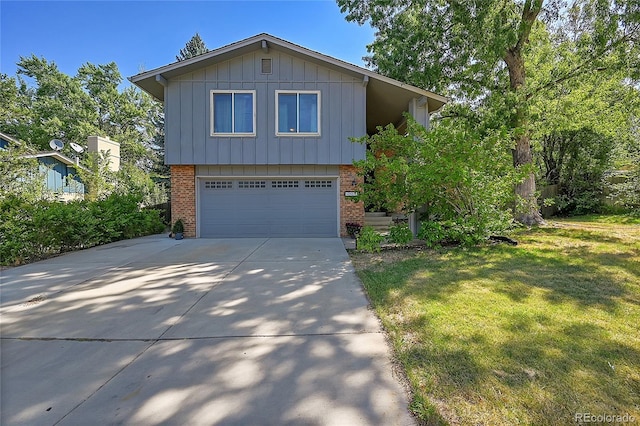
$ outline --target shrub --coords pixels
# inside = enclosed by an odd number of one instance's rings
[[[356,243],[357,249],[369,252],[379,252],[381,248],[381,244],[384,239],[384,237],[373,229],[373,227],[367,226],[363,226],[357,238]]]
[[[419,239],[424,240],[427,246],[432,248],[440,244],[444,238],[445,234],[443,229],[440,223],[432,221],[426,221],[421,223],[417,236]]]
[[[505,131],[481,131],[461,122],[446,120],[434,123],[429,131],[407,116],[407,129],[400,132],[392,125],[379,129],[377,134],[356,140],[368,144],[366,159],[354,163],[364,182],[359,198],[366,205],[406,214],[426,210],[430,218],[450,222],[456,240],[480,240],[509,226],[512,220],[512,209],[514,205],[514,186],[531,172],[525,168],[514,169],[510,154],[511,137]],[[474,233],[468,237],[457,234],[466,231]]]
[[[172,230],[172,232],[175,234],[180,233],[184,233],[184,224],[182,220],[183,219],[178,219],[178,221],[177,219],[173,225]]]
[[[362,226],[362,225],[358,223],[346,223],[345,227],[346,227],[347,232],[350,237],[356,239],[361,230]]]
[[[135,196],[113,194],[102,200],[92,202],[86,201],[77,201],[66,203],[54,202],[43,200],[32,202],[12,196],[0,201],[0,265],[13,265],[25,263],[57,254],[130,238],[161,232],[165,229],[157,210],[140,210],[139,205],[140,198]]]
[[[409,227],[407,223],[397,223],[399,224],[392,225],[389,229],[389,238],[391,242],[398,244],[407,244],[413,240],[413,234]]]
[[[611,184],[611,193],[608,197],[614,202],[614,206],[619,208],[619,211],[629,211],[636,214],[640,214],[640,165],[636,165],[635,169],[630,172],[622,181]],[[640,154],[637,160],[640,164]]]

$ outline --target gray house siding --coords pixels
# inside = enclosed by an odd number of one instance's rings
[[[353,160],[365,158],[365,146],[351,142],[348,138],[366,135],[366,88],[361,80],[344,73],[280,52],[273,50],[268,54],[258,51],[170,79],[165,93],[166,131],[165,147],[167,164],[227,165],[324,164],[328,165],[351,164]],[[210,137],[210,91],[215,89],[232,90],[256,90],[256,137]],[[275,95],[276,90],[317,90],[321,92],[320,137],[276,136]],[[272,74],[261,74],[261,61],[264,57],[272,59]]]

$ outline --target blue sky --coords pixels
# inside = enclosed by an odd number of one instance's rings
[[[13,1],[0,0],[0,72],[14,76],[19,57],[34,54],[56,63],[62,72],[73,76],[83,63],[103,64],[115,61],[124,78],[176,61],[175,57],[193,35],[198,32],[210,50],[263,32],[363,67],[362,57],[366,55],[366,45],[373,41],[374,31],[368,25],[362,26],[346,21],[335,1],[326,0],[268,1],[158,1]]]

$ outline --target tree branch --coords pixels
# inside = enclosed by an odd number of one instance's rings
[[[542,8],[543,0],[526,0],[523,9],[522,16],[518,30],[518,40],[513,49],[516,52],[520,52],[523,46],[528,40],[531,30],[536,19]]]
[[[581,63],[564,75],[557,78],[546,83],[532,91],[526,94],[526,98],[529,99],[536,93],[542,90],[544,90],[568,80],[581,75],[590,70],[586,67],[595,60],[614,48],[623,43],[629,41],[628,33],[624,35],[587,58]],[[591,70],[599,72],[610,70],[613,67],[598,67]]]

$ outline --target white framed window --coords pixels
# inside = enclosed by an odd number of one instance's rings
[[[320,136],[321,106],[321,96],[320,91],[302,91],[276,90],[276,136]]]
[[[210,94],[211,124],[211,136],[256,136],[256,90],[211,90]]]

